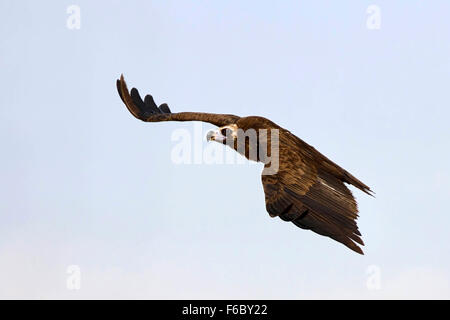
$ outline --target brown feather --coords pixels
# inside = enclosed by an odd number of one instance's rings
[[[226,114],[219,114],[196,112],[191,112],[171,113],[169,107],[164,103],[158,108],[154,101],[152,96],[148,94],[143,102],[137,89],[133,88],[130,95],[125,81],[122,74],[120,80],[117,80],[117,86],[119,94],[129,111],[137,118],[143,121],[148,122],[175,121],[199,121],[211,123],[219,127],[234,123],[240,119],[238,116]]]
[[[308,229],[342,243],[351,249],[362,254],[361,250],[356,243],[364,245],[356,223],[358,208],[355,200],[349,189],[344,185],[342,176],[334,171],[326,170],[318,160],[325,158],[315,150],[300,142],[301,140],[284,129],[280,129],[280,167],[277,175],[267,176],[262,175],[262,180],[266,197],[266,208],[271,216],[279,216],[284,220],[291,221],[297,226],[304,229]]]
[[[211,123],[220,127],[232,124],[243,130],[256,129],[279,130],[279,154],[267,156],[278,157],[279,169],[275,174],[265,175],[263,170],[262,181],[265,194],[266,209],[271,217],[279,216],[283,221],[288,221],[303,229],[308,229],[321,235],[329,237],[343,244],[354,251],[363,254],[362,250],[357,244],[364,245],[356,221],[358,214],[357,204],[352,194],[344,183],[351,184],[368,194],[373,195],[371,189],[366,185],[323,155],[314,148],[288,131],[280,127],[266,118],[253,116],[242,118],[234,115],[193,112],[172,113],[166,103],[157,107],[151,95],[147,95],[143,102],[137,89],[133,88],[130,95],[123,76],[117,82],[117,87],[120,97],[130,112],[138,119],[148,122],[173,121],[201,121]],[[257,148],[264,146],[271,150],[271,136],[269,132],[264,139],[259,135]],[[251,153],[248,145],[244,150],[237,150],[236,144],[230,146],[248,158]],[[258,152],[258,159],[249,159],[264,162],[266,168],[269,164],[260,157]]]

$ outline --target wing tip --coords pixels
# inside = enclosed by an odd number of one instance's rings
[[[117,89],[120,97],[127,108],[136,118],[138,118],[139,112],[138,108],[133,103],[125,81],[123,73],[122,73],[120,77],[116,82]]]
[[[360,187],[358,187],[359,189],[370,196],[375,197],[375,193],[376,194],[373,190],[372,191],[370,187],[364,184]]]
[[[142,111],[142,106],[139,105],[139,101],[140,97],[138,90],[136,88],[132,88],[130,93],[128,89],[123,73],[122,73],[120,77],[116,82],[117,89],[122,100],[129,111],[134,117],[143,121],[146,121],[143,110]]]
[[[355,240],[355,236],[354,235],[352,236],[345,236],[344,235],[345,239],[339,239],[333,238],[344,245],[353,251],[361,255],[364,255],[364,253],[361,247],[359,246],[364,246],[364,243],[360,237],[357,237],[358,240]]]
[[[159,106],[159,110],[163,113],[172,113],[167,103],[164,103]]]
[[[158,108],[151,95],[146,95],[143,101],[140,95],[138,89],[134,88],[134,87],[129,91],[123,75],[122,73],[120,77],[116,82],[117,89],[120,97],[132,115],[137,118],[145,122],[154,121],[162,121],[167,118],[168,115],[172,113],[170,109],[166,103],[164,103]],[[164,117],[160,117],[160,115],[164,115]]]

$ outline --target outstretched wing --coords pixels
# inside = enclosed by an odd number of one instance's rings
[[[138,91],[135,87],[129,92],[125,81],[122,74],[121,77],[116,83],[118,92],[122,100],[130,112],[137,118],[143,121],[148,122],[175,121],[199,121],[211,123],[219,127],[234,123],[241,118],[235,115],[192,112],[172,113],[167,104],[162,104],[158,107],[154,101],[153,97],[150,94],[145,96],[144,101],[140,96]]]
[[[297,148],[291,140],[286,140],[289,134],[280,137],[280,151],[279,170],[275,175],[263,175],[262,180],[265,193],[266,209],[272,217],[279,216],[282,220],[292,222],[298,227],[311,230],[321,235],[329,237],[345,245],[356,252],[364,254],[358,244],[364,245],[356,221],[358,214],[357,204],[350,190],[345,186],[341,177],[331,174],[322,168],[321,164],[314,161],[314,157],[309,154],[310,150],[304,150]]]

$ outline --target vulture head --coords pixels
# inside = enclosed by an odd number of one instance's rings
[[[236,141],[238,136],[238,126],[235,124],[230,124],[221,127],[216,130],[212,130],[207,133],[207,137],[206,138],[208,142],[210,141],[214,141],[219,143],[224,144],[234,145],[234,141]]]
[[[206,141],[214,141],[228,146],[240,153],[250,160],[255,161],[260,161],[264,162],[265,154],[264,152],[267,152],[267,148],[270,144],[268,137],[270,134],[271,130],[276,128],[276,125],[265,119],[260,117],[251,116],[240,119],[234,123],[228,124],[221,126],[216,130],[212,130],[207,133]],[[262,147],[266,148],[263,150],[260,148]]]

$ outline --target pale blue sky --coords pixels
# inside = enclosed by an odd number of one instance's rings
[[[271,1],[23,1],[2,0],[0,4],[0,103],[2,154],[0,161],[0,298],[450,298],[450,217],[445,201],[450,197],[449,107],[450,103],[450,1],[287,1],[275,4]],[[338,243],[270,217],[265,210],[259,165],[176,165],[171,162],[172,133],[181,127],[193,132],[193,123],[148,124],[135,120],[124,107],[115,91],[115,80],[121,73],[143,93],[152,93],[158,103],[167,102],[174,111],[203,111],[265,116],[299,136],[372,187],[376,199],[354,190],[360,209],[359,225],[365,242],[365,256],[358,255]],[[366,8],[373,3],[381,8],[381,30],[366,29]],[[73,3],[81,8],[81,30],[68,30],[66,8]],[[78,265],[81,269],[81,290],[66,289],[67,266]],[[373,264],[381,271],[381,290],[368,290],[366,269]]]

